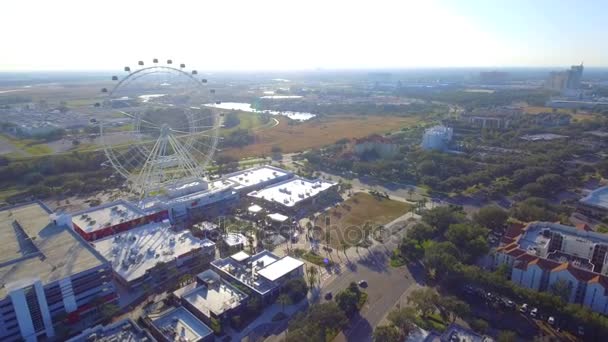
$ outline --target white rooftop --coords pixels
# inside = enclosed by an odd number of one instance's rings
[[[72,214],[72,222],[85,232],[90,233],[108,227],[133,220],[144,216],[143,212],[134,206],[125,201],[118,201],[95,207]]]
[[[226,179],[235,183],[236,183],[235,189],[237,190],[260,184],[271,181],[276,178],[283,177],[289,175],[289,172],[285,170],[267,165],[236,172],[228,175],[226,175]]]
[[[335,185],[337,183],[325,181],[319,179],[315,180],[308,180],[300,177],[297,177],[281,182],[258,191],[254,191],[248,194],[250,196],[281,204],[288,207],[292,207],[303,200],[313,197]]]
[[[249,207],[248,208],[248,212],[256,214],[254,213],[257,213],[264,209],[261,206],[257,205],[253,205]]]
[[[220,270],[228,274],[246,286],[259,293],[264,294],[276,287],[274,283],[265,277],[258,277],[257,275],[265,268],[281,259],[280,258],[267,250],[265,250],[252,256],[246,266],[238,262],[232,257],[214,260],[211,264]]]
[[[237,233],[227,233],[225,237],[224,238],[224,242],[230,247],[245,243],[246,239],[244,235]]]
[[[257,273],[270,281],[275,281],[280,278],[305,264],[301,261],[296,259],[289,256],[286,256],[280,259],[264,268]]]
[[[165,338],[170,341],[196,341],[213,333],[211,329],[183,307],[179,307],[163,312],[157,316],[149,315],[153,325],[162,332]],[[170,332],[175,332],[175,334],[171,334]]]
[[[209,247],[209,241],[201,240],[193,236],[190,231],[176,232],[172,230],[168,220],[160,223],[151,223],[114,236],[99,240],[94,243],[94,248],[110,262],[115,272],[128,282],[135,280],[144,275],[146,271],[156,266],[157,262],[169,262],[174,260],[179,256],[198,248]]]
[[[272,214],[268,214],[267,217],[276,222],[282,223],[288,219],[288,216],[283,215],[279,213],[274,213]]]
[[[236,261],[241,262],[249,258],[250,256],[250,255],[243,251],[239,251],[230,257]]]
[[[228,310],[238,307],[247,295],[221,278],[218,274],[208,269],[197,277],[201,278],[205,278],[205,284],[200,285],[188,290],[180,296],[187,301],[206,316],[211,317],[210,312],[218,316]]]
[[[591,192],[585,197],[579,201],[583,203],[592,206],[604,209],[608,209],[608,186],[604,186],[606,187],[601,187]]]

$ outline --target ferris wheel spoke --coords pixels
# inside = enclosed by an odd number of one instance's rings
[[[209,128],[213,128],[218,127],[219,129],[219,125],[210,125],[206,126],[189,126],[174,128],[170,128],[173,130],[181,130],[194,129]],[[186,132],[189,133],[193,133],[191,132]]]
[[[185,149],[181,143],[175,139],[172,135],[168,135],[168,140],[170,144],[174,150],[182,159],[180,160],[183,166],[192,176],[200,178],[203,174],[195,163],[194,159],[190,153]]]
[[[114,131],[106,132],[103,134],[107,136],[112,135],[119,135],[138,134],[146,134],[138,130],[134,130],[132,131]]]
[[[124,111],[118,111],[122,114],[140,122],[143,122],[147,124],[152,128],[160,129],[160,126],[157,125],[149,121],[145,120],[141,118],[131,114]]]

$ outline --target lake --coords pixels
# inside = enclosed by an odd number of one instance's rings
[[[264,111],[255,110],[249,103],[231,102],[223,102],[219,104],[207,104],[204,106],[222,109],[232,110],[236,110],[254,113],[264,113],[272,115],[280,115],[285,116],[293,120],[300,121],[306,121],[311,119],[315,117],[315,114],[303,112],[281,111],[264,110]]]

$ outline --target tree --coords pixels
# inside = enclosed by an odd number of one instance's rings
[[[348,316],[349,316],[358,311],[359,296],[358,293],[354,292],[349,289],[347,289],[340,292],[336,295],[335,300],[338,305],[343,312]]]
[[[462,213],[457,212],[454,208],[450,207],[442,206],[443,207],[438,207],[425,211],[422,215],[422,220],[426,223],[436,228],[441,232],[443,232],[448,229],[449,225],[461,222],[463,219]]]
[[[416,312],[413,307],[407,307],[390,311],[387,318],[391,323],[391,324],[398,328],[403,336],[407,335],[415,326]]]
[[[309,266],[305,269],[307,270],[308,280],[309,287],[311,288],[315,286],[316,281],[318,273],[318,271],[316,267],[314,266]]]
[[[491,205],[482,207],[473,217],[474,221],[479,225],[483,227],[489,228],[490,230],[497,231],[503,229],[506,222],[508,218],[508,213],[504,210],[497,206]]]
[[[427,316],[435,311],[437,303],[439,299],[439,295],[434,289],[430,288],[423,288],[414,290],[408,296],[407,300],[408,304],[412,304],[415,309],[420,313],[422,317]]]
[[[457,263],[460,257],[457,247],[452,243],[448,241],[440,242],[435,242],[431,241],[426,245],[424,255],[424,264],[429,268],[435,272],[435,274],[444,275]]]
[[[445,235],[446,239],[451,242],[461,251],[460,255],[464,257],[463,260],[470,261],[488,252],[489,248],[486,239],[488,232],[485,228],[475,225],[461,223],[450,225]]]
[[[517,340],[517,336],[515,332],[506,330],[504,330],[500,332],[497,339],[497,342],[516,342]]]
[[[560,298],[565,302],[569,302],[568,301],[571,295],[572,289],[572,288],[571,284],[567,281],[563,279],[559,279],[553,283],[550,287],[550,292],[556,296]]]
[[[441,299],[438,304],[441,309],[443,313],[451,318],[451,322],[455,321],[457,317],[463,317],[467,316],[470,312],[470,306],[465,302],[455,297],[451,296],[448,296]]]
[[[396,327],[392,326],[379,326],[374,330],[373,337],[374,342],[398,342],[402,340],[401,335],[399,331]]]
[[[475,331],[481,333],[485,333],[487,330],[489,326],[487,322],[485,320],[481,319],[474,319],[470,324],[471,328]]]
[[[424,257],[424,249],[419,242],[413,239],[405,237],[401,242],[399,246],[399,252],[401,257],[411,262],[419,260]]]
[[[336,332],[344,328],[348,324],[348,320],[344,312],[338,306],[335,302],[328,302],[321,304],[313,304],[305,313],[301,313],[293,317],[290,321],[289,330],[286,337],[286,341],[291,342],[322,341],[326,341],[329,332]]]
[[[428,224],[423,222],[419,222],[409,229],[406,236],[419,242],[435,237],[437,233],[437,228],[434,227]]]
[[[230,112],[225,116],[224,121],[223,123],[225,128],[230,128],[238,126],[240,124],[240,120],[237,113],[235,112]]]
[[[277,298],[277,302],[281,305],[281,311],[284,312],[285,306],[286,305],[290,305],[292,302],[290,296],[286,294],[282,294]]]
[[[291,301],[295,303],[298,302],[305,297],[308,291],[307,285],[304,279],[298,278],[288,280],[283,287],[283,291],[288,295]]]

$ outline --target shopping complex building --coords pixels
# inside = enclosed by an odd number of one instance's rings
[[[55,215],[43,204],[40,201],[6,208],[0,211],[0,275],[0,341],[35,341],[55,338],[58,325],[89,325],[99,320],[98,305],[103,304],[116,303],[117,297],[112,280],[112,271],[109,263],[82,238],[71,229],[65,218]]]
[[[261,205],[280,212],[279,213],[296,215],[306,209],[315,205],[318,198],[328,190],[335,189],[338,183],[318,179],[310,180],[300,177],[294,177],[287,180],[266,187],[262,189],[250,192],[248,196],[259,201]]]
[[[574,227],[548,222],[533,222],[513,233],[502,241],[502,246],[497,249],[495,260],[497,266],[503,264],[508,266],[511,270],[511,281],[521,286],[540,291],[550,291],[554,288],[556,283],[564,284],[569,288],[568,301],[586,306],[597,312],[608,315],[608,236],[592,231],[585,225]]]
[[[95,241],[93,246],[110,264],[113,268],[116,280],[122,285],[132,288],[148,283],[153,280],[152,284],[157,284],[184,273],[202,271],[215,256],[215,243],[207,239],[195,238],[189,230],[178,231],[166,220],[162,222],[152,222],[119,234]]]
[[[255,167],[225,175],[223,179],[233,184],[233,188],[241,194],[245,194],[252,191],[257,190],[275,183],[283,181],[293,177],[293,173],[270,165],[265,165],[263,166]]]
[[[79,334],[69,339],[67,342],[120,342],[124,341],[133,342],[156,342],[156,339],[153,338],[150,333],[140,327],[131,319],[125,319],[108,325],[99,325],[86,329]]]
[[[196,281],[173,292],[173,294],[181,303],[186,308],[205,323],[210,324],[211,320],[225,321],[231,316],[238,314],[248,298],[246,294],[222,278],[217,273],[212,270],[206,270],[196,276]]]
[[[269,251],[265,250],[254,255],[250,255],[242,251],[223,259],[217,259],[211,262],[211,266],[214,271],[222,277],[230,282],[247,288],[251,294],[261,299],[266,303],[270,303],[279,293],[281,287],[286,281],[290,279],[303,277],[304,271],[304,263],[301,261],[289,256],[279,257]]]
[[[72,218],[72,223],[74,230],[87,240],[91,241],[123,232],[142,225],[152,222],[159,222],[168,218],[168,211],[164,210],[148,214],[136,206],[123,200],[113,202],[79,211],[71,214]]]
[[[207,325],[202,322],[191,313],[183,307],[179,307],[170,309],[158,314],[151,314],[145,317],[144,321],[150,330],[152,334],[158,341],[165,342],[183,341],[196,342],[210,342],[215,340],[213,331]]]

